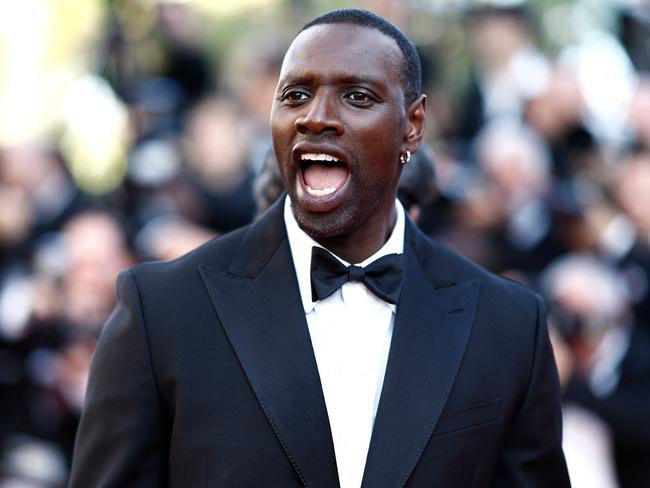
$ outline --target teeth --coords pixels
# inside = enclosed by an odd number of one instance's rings
[[[314,196],[325,196],[333,193],[336,191],[336,187],[330,187],[319,190],[317,189],[313,189],[308,186],[307,185],[307,189],[308,193]]]
[[[301,155],[301,160],[318,161],[328,161],[326,162],[338,161],[338,159],[328,154],[322,153],[305,153]]]

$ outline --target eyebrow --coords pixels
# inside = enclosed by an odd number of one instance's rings
[[[377,81],[370,77],[362,74],[347,74],[349,75],[344,75],[338,78],[340,80],[345,84],[352,85],[357,84],[364,85],[369,85],[373,86],[377,85]]]
[[[342,74],[335,74],[333,77],[336,82],[346,85],[365,85],[374,88],[380,88],[381,84],[375,79],[367,75],[352,73],[346,73]],[[308,84],[313,80],[314,76],[308,73],[296,73],[285,78],[282,82],[282,86]]]

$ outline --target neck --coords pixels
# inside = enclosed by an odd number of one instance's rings
[[[378,251],[388,240],[396,224],[397,214],[394,203],[393,204],[392,210],[387,217],[376,222],[369,222],[364,226],[348,234],[327,238],[317,238],[317,242],[344,260],[352,264],[360,263]]]

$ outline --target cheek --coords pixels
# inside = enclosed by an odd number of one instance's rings
[[[349,126],[349,133],[355,139],[364,144],[369,151],[386,155],[392,153],[398,154],[400,150],[404,129],[402,121],[394,116],[396,115],[387,111],[377,112],[372,118],[360,120]]]
[[[288,154],[290,157],[291,146],[291,142],[294,134],[289,130],[290,128],[288,123],[280,118],[274,117],[271,121],[271,133],[273,148],[279,161],[286,159]]]
[[[282,107],[276,107],[274,106],[271,112],[270,121],[270,126],[273,138],[287,137],[289,135],[294,133],[294,128],[295,116],[287,114],[285,109],[284,111]]]
[[[271,120],[271,126],[270,124],[272,141],[275,149],[278,150],[281,143],[282,143],[284,131],[279,121],[275,118]]]
[[[359,159],[362,164],[360,171],[367,176],[375,180],[386,179],[392,179],[398,168],[399,162],[399,155],[401,147],[401,137],[398,136],[399,133],[394,126],[388,128],[367,126],[356,131],[353,135],[355,141],[358,148]]]

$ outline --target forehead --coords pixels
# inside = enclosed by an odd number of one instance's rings
[[[309,28],[299,34],[294,40],[284,58],[280,78],[309,75],[364,77],[389,84],[399,84],[400,76],[403,66],[403,56],[397,44],[392,38],[373,28],[351,24],[320,24]]]

